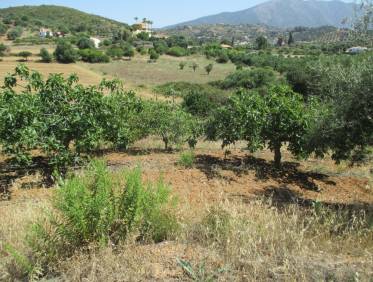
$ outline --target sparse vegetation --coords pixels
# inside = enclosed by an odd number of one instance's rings
[[[195,156],[193,151],[186,151],[188,152],[183,152],[180,156],[180,158],[178,164],[186,168],[192,168],[195,161]]]
[[[231,25],[183,26],[167,29],[152,29],[153,22],[146,18],[132,26],[56,6],[0,8],[0,34],[6,44],[0,43],[0,77],[4,80],[0,93],[0,281],[11,281],[169,281],[252,281],[368,281],[372,275],[373,237],[371,206],[373,202],[372,148],[373,144],[373,87],[372,34],[368,24],[372,14],[370,1],[363,1],[360,16],[352,28],[316,27],[279,28],[260,25]],[[354,46],[366,47],[347,50]]]

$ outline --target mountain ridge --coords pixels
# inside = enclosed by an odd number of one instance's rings
[[[207,16],[170,26],[165,27],[165,29],[186,25],[217,24],[230,24],[234,25],[243,24],[261,24],[284,28],[289,28],[297,26],[313,27],[324,26],[334,26],[338,27],[342,26],[341,22],[345,19],[353,16],[356,4],[352,3],[348,3],[336,0],[331,1],[309,0],[271,0],[247,9],[234,12],[223,12],[218,14]]]

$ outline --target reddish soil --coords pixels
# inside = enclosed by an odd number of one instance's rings
[[[283,168],[279,171],[273,169],[271,162],[267,160],[270,155],[265,152],[259,159],[236,150],[229,156],[225,158],[224,153],[215,151],[197,151],[194,169],[185,169],[177,164],[179,154],[155,153],[140,155],[132,155],[113,153],[105,157],[111,169],[115,170],[127,167],[131,168],[139,165],[142,169],[145,181],[154,181],[162,177],[167,184],[169,184],[182,201],[186,201],[192,204],[202,204],[226,198],[240,198],[249,200],[254,197],[272,196],[274,200],[296,202],[306,204],[311,200],[315,200],[332,205],[337,204],[352,205],[368,205],[373,203],[373,194],[368,179],[344,176],[331,176],[305,171],[301,164],[293,162],[284,162]]]
[[[325,174],[308,172],[303,163],[294,162],[289,155],[285,153],[283,168],[279,171],[273,169],[270,160],[272,156],[269,152],[264,152],[255,157],[237,150],[232,151],[230,155],[226,158],[221,150],[197,150],[195,164],[192,169],[187,169],[178,165],[179,153],[167,153],[160,151],[147,152],[134,150],[130,153],[107,153],[105,157],[111,170],[118,170],[140,166],[146,181],[155,181],[162,177],[178,197],[180,201],[189,203],[193,205],[202,205],[228,198],[249,200],[255,197],[266,197],[271,196],[274,201],[285,202],[295,202],[308,205],[313,199],[327,204],[334,205],[340,204],[347,205],[362,205],[370,207],[373,202],[373,196],[371,184],[367,178],[336,175],[329,176]],[[53,189],[44,188],[41,175],[38,171],[25,172],[6,170],[3,158],[1,164],[0,193],[4,201],[10,198],[14,201],[29,199],[42,199],[48,197]]]

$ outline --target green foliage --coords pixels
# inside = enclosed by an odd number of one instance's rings
[[[168,46],[166,41],[162,40],[156,40],[158,41],[154,41],[153,44],[154,48],[156,52],[162,55],[163,54],[167,53],[168,49]]]
[[[77,47],[80,49],[91,49],[95,48],[94,42],[89,38],[87,37],[83,37],[79,38],[79,39],[77,43]]]
[[[133,47],[128,45],[127,45],[123,47],[122,46],[123,52],[123,56],[130,58],[131,58],[135,56],[135,52]]]
[[[213,69],[213,64],[208,64],[210,65],[205,66],[205,70],[208,75],[210,74]]]
[[[11,24],[15,23],[30,30],[39,30],[40,27],[47,27],[53,30],[66,33],[71,32],[86,32],[92,35],[109,36],[114,32],[120,29],[129,28],[129,26],[125,24],[112,20],[89,14],[73,9],[59,6],[47,5],[43,5],[39,6],[28,6],[12,7],[0,10],[0,16],[7,24]]]
[[[228,63],[229,61],[229,57],[226,51],[225,50],[221,50],[218,55],[217,59],[216,60],[217,63]]]
[[[256,48],[259,50],[263,50],[268,48],[269,44],[267,38],[263,36],[260,36],[256,38]]]
[[[183,61],[179,63],[179,66],[180,70],[183,70],[187,64],[187,63]]]
[[[313,79],[309,87],[317,95],[324,97],[325,105],[327,109],[323,110],[327,113],[320,117],[318,125],[314,128],[313,133],[310,138],[310,146],[318,148],[318,154],[322,156],[330,151],[333,151],[332,157],[337,161],[348,159],[354,162],[364,161],[364,159],[369,153],[368,147],[373,145],[373,123],[372,119],[373,99],[373,61],[371,56],[368,54],[355,57],[353,61],[347,65],[335,60],[329,63],[320,63],[312,66],[312,70],[319,74],[317,79]]]
[[[192,68],[194,72],[198,69],[199,65],[195,62],[193,62],[191,66],[191,68]]]
[[[117,59],[121,59],[123,56],[123,49],[122,49],[119,47],[115,46],[111,46],[106,52],[106,53],[109,57]]]
[[[22,28],[18,27],[10,29],[7,33],[7,36],[8,40],[12,40],[13,41],[18,38],[21,37],[21,36],[23,32]]]
[[[144,41],[149,41],[150,37],[150,34],[147,32],[139,32],[141,33],[137,34],[137,38]]]
[[[291,31],[289,34],[288,45],[291,45],[295,43],[294,36],[293,38],[293,34]]]
[[[222,89],[241,88],[251,89],[258,88],[266,87],[275,83],[276,81],[276,75],[274,71],[270,68],[253,68],[255,69],[243,70],[239,70],[227,76],[223,81],[218,84]]]
[[[105,140],[110,141],[117,149],[127,149],[132,144],[146,135],[146,129],[142,126],[141,118],[141,114],[143,110],[143,103],[137,98],[133,92],[115,92],[111,95],[109,95],[104,98],[105,106],[105,123],[104,130]]]
[[[60,74],[51,74],[45,82],[39,73],[30,71],[25,65],[19,65],[16,69],[15,73],[7,76],[4,81],[5,86],[1,92],[0,123],[1,142],[3,152],[14,157],[20,163],[30,163],[32,150],[37,149],[47,157],[49,163],[53,169],[63,172],[69,164],[78,160],[81,154],[95,150],[103,140],[105,109],[103,101],[103,91],[105,86],[110,87],[110,91],[123,91],[108,82],[98,87],[85,87],[76,83],[78,78],[73,74],[66,79]],[[24,89],[21,93],[16,93],[16,87],[22,82]],[[70,148],[73,143],[75,148]]]
[[[50,63],[53,59],[52,55],[49,53],[47,49],[43,48],[40,51],[39,56],[41,57],[41,61],[46,63]]]
[[[187,168],[192,168],[194,164],[195,160],[195,155],[193,151],[186,151],[188,152],[183,152],[180,156],[178,163],[179,165],[184,167]]]
[[[179,259],[176,260],[178,264],[189,277],[192,281],[205,282],[211,282],[219,280],[219,276],[224,272],[227,271],[224,269],[218,269],[215,271],[211,273],[206,269],[206,265],[205,261],[193,267],[191,263],[187,261]]]
[[[149,49],[150,60],[152,61],[156,61],[158,60],[160,56],[155,50],[156,49]]]
[[[78,58],[78,53],[73,47],[70,43],[64,40],[62,40],[58,42],[56,49],[54,53],[54,56],[58,62],[63,63],[74,63]]]
[[[165,150],[170,150],[172,145],[180,145],[186,142],[195,146],[200,133],[198,129],[199,124],[195,122],[195,119],[189,114],[177,107],[166,103],[158,102],[148,102],[147,104],[142,118],[147,127],[149,134],[155,135],[161,137],[165,146]]]
[[[173,35],[169,37],[166,40],[168,47],[172,48],[173,47],[179,47],[185,49],[189,48],[188,47],[188,44],[187,39],[183,36],[177,35]]]
[[[8,27],[8,26],[1,22],[0,23],[0,35],[5,35],[7,33]]]
[[[28,59],[28,57],[32,56],[32,53],[28,51],[22,51],[18,53],[19,58],[20,57],[23,57],[26,62]]]
[[[8,49],[8,47],[2,43],[0,43],[0,56],[4,56],[4,54]]]
[[[188,54],[188,50],[182,47],[176,46],[169,48],[167,52],[167,54],[171,56],[180,57],[187,56]]]
[[[173,208],[174,207],[169,188],[161,180],[154,185],[150,184],[146,185],[142,183],[140,169],[110,173],[107,168],[105,162],[95,161],[90,164],[85,172],[79,175],[70,177],[62,183],[57,191],[53,200],[53,210],[49,213],[46,221],[41,221],[33,226],[33,231],[28,240],[32,250],[32,259],[48,269],[52,268],[58,259],[70,257],[76,251],[87,247],[91,244],[98,244],[105,246],[109,243],[113,245],[118,245],[126,239],[128,235],[137,231],[139,235],[139,239],[160,242],[167,239],[177,231],[178,225]]]
[[[82,61],[92,63],[107,63],[110,61],[110,57],[102,52],[102,51],[91,49],[81,49],[83,50],[79,50],[79,54],[82,60]]]
[[[207,117],[213,113],[217,108],[223,104],[226,100],[225,96],[219,96],[218,91],[215,92],[213,87],[210,92],[209,88],[202,87],[199,89],[189,90],[183,97],[182,108],[187,112],[195,116],[203,117]]]
[[[303,101],[301,96],[295,93],[286,86],[275,86],[270,88],[269,92],[264,96],[255,91],[247,93],[243,92],[239,92],[229,100],[229,103],[218,111],[215,118],[209,128],[208,134],[211,139],[223,139],[223,147],[240,140],[244,140],[248,141],[248,147],[251,151],[255,151],[266,146],[275,153],[275,165],[279,168],[281,161],[281,150],[282,145],[287,144],[289,151],[298,156],[305,156],[309,153],[305,138],[311,126],[314,122],[313,117],[313,111]]]

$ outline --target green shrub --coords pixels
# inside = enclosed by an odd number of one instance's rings
[[[157,61],[159,59],[160,55],[161,54],[159,54],[154,50],[156,49],[149,49],[150,60],[155,61]]]
[[[8,40],[12,40],[12,41],[20,37],[21,37],[23,31],[22,28],[17,27],[15,28],[14,28],[8,31],[7,36]]]
[[[268,68],[254,68],[256,69],[244,70],[239,70],[227,76],[219,85],[222,89],[239,88],[244,88],[248,89],[259,88],[270,85],[276,82],[276,77],[275,73],[272,69]]]
[[[139,234],[139,239],[148,240],[153,240],[157,242],[167,239],[177,231],[178,224],[173,211],[174,206],[170,195],[170,191],[161,180],[154,185],[146,185],[142,183],[140,169],[115,173],[110,173],[105,163],[100,161],[93,161],[84,173],[69,178],[61,184],[56,192],[53,202],[53,211],[49,213],[46,221],[41,221],[33,226],[33,231],[29,239],[29,243],[32,249],[32,259],[50,270],[58,259],[70,257],[74,252],[85,248],[92,244],[98,244],[104,246],[108,244],[117,245],[125,240],[134,231]]]
[[[172,46],[169,50],[168,48],[167,54],[171,56],[180,57],[187,56],[188,54],[188,50],[184,48],[177,46],[173,47]]]
[[[17,56],[24,58],[25,61],[28,61],[28,59],[31,55],[32,57],[32,53],[28,51],[22,51],[18,53]]]
[[[154,48],[157,53],[162,54],[166,53],[168,51],[168,47],[167,42],[166,42],[163,40],[157,40],[159,41],[154,41],[153,44]]]
[[[4,54],[8,49],[8,47],[2,43],[0,43],[0,56],[4,56]]]
[[[77,52],[69,42],[65,41],[61,41],[59,42],[58,42],[54,55],[57,61],[61,63],[74,63],[78,58],[78,54]]]
[[[179,63],[179,68],[180,70],[184,70],[184,69],[187,64],[187,63],[183,61]]]
[[[79,39],[77,43],[77,47],[80,49],[91,49],[95,48],[95,44],[94,43],[90,38],[86,37],[83,37],[79,38]]]
[[[43,48],[40,51],[39,56],[41,57],[41,61],[46,63],[50,63],[52,60],[53,59],[51,54],[49,53],[47,49]]]
[[[216,60],[217,63],[228,63],[229,61],[229,57],[226,51],[221,51],[218,56]]]
[[[179,165],[184,167],[187,168],[192,168],[195,161],[195,155],[193,151],[186,151],[188,152],[183,152],[180,156],[178,163]]]
[[[102,52],[102,51],[91,49],[82,49],[84,50],[79,50],[79,54],[81,57],[82,61],[92,63],[107,63],[110,61],[110,57]]]
[[[210,75],[210,74],[213,69],[213,64],[208,64],[210,65],[205,66],[205,70],[208,75]]]
[[[114,46],[110,47],[106,52],[106,56],[107,55],[112,58],[119,59],[121,59],[123,56],[123,51],[120,47]]]

